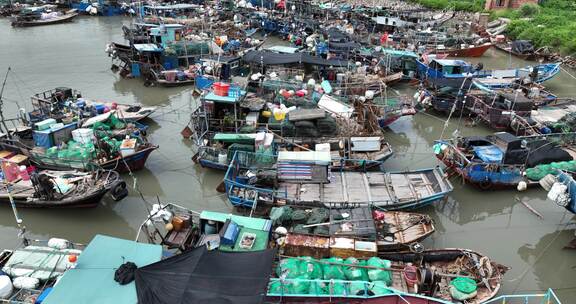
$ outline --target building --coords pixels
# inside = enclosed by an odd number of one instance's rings
[[[485,6],[485,10],[489,10],[510,9],[516,9],[518,8],[524,4],[529,3],[538,4],[538,0],[486,0]]]

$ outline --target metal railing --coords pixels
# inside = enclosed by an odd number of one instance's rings
[[[485,304],[562,304],[552,289],[548,289],[546,293],[542,294],[513,295],[506,295],[500,296],[484,303]]]

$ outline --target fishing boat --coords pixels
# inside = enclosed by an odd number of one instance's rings
[[[499,92],[510,96],[513,95],[517,95],[525,97],[533,100],[535,108],[539,108],[548,104],[553,103],[557,100],[557,96],[546,89],[542,84],[534,83],[525,79],[523,81],[519,80],[514,83],[509,87],[501,88],[496,88],[496,89],[488,87],[483,84],[484,79],[474,79],[473,82],[474,87],[479,89],[485,92],[495,94]]]
[[[493,135],[465,137],[454,140],[439,140],[433,147],[436,157],[445,164],[448,169],[449,174],[456,174],[462,177],[466,182],[484,190],[493,190],[517,187],[522,188],[537,185],[539,180],[551,169],[549,164],[571,165],[573,161],[573,155],[552,142],[558,142],[554,134],[543,136],[528,136],[518,137],[508,133],[500,132]]]
[[[491,40],[496,48],[509,54],[522,59],[527,60],[535,60],[537,57],[534,47],[530,41],[525,40],[507,41],[505,39],[492,38]]]
[[[88,118],[102,114],[106,111],[115,110],[117,117],[124,121],[131,122],[138,121],[146,118],[156,111],[158,107],[152,106],[146,106],[123,104],[119,104],[115,102],[99,102],[83,98],[79,91],[65,87],[61,87],[34,94],[31,98],[33,109],[29,114],[32,122],[35,122],[51,118],[58,120],[64,119],[67,123],[74,119],[69,115],[77,116],[81,118]]]
[[[172,70],[156,72],[152,68],[151,72],[154,77],[154,83],[159,86],[168,87],[174,87],[191,85],[195,85],[195,75],[190,75],[183,71],[177,70]]]
[[[0,192],[0,202],[8,206],[13,202],[17,207],[40,208],[85,208],[97,206],[106,193],[111,192],[114,199],[120,200],[127,195],[126,189],[126,185],[120,178],[118,173],[114,171],[96,171],[91,173],[87,173],[75,171],[51,171],[45,170],[37,173],[33,173],[29,178],[16,176],[8,178],[2,182],[2,189]],[[9,168],[5,166],[3,171],[8,172]]]
[[[477,304],[486,302],[496,296],[501,287],[503,276],[510,268],[491,261],[487,256],[468,249],[435,249],[418,252],[389,252],[366,258],[342,257],[334,257],[326,259],[316,259],[308,257],[286,257],[281,259],[269,284],[268,297],[287,303],[330,303],[342,301],[348,303],[348,298],[354,303],[387,303],[384,295],[396,293],[421,296],[449,303],[456,303],[464,301]],[[301,272],[297,269],[301,265],[308,266],[308,277],[317,276],[314,271],[320,268],[324,269],[323,278],[307,279],[298,277]],[[354,276],[365,277],[371,280],[351,280]],[[416,300],[409,303],[427,303]],[[469,285],[470,289],[465,289],[462,285]]]
[[[419,250],[415,252],[378,252],[373,242],[356,240],[352,238],[334,236],[323,242],[310,236],[285,234],[278,227],[273,234],[275,241],[271,242],[270,236],[272,221],[217,212],[205,211],[199,213],[171,204],[166,206],[154,205],[148,217],[141,226],[136,240],[146,236],[146,242],[159,244],[168,249],[177,249],[179,262],[171,265],[161,262],[149,268],[140,276],[142,282],[136,282],[137,288],[147,285],[147,299],[158,293],[166,282],[154,284],[157,289],[146,283],[156,271],[166,271],[168,267],[176,269],[194,269],[183,265],[193,256],[220,256],[233,265],[254,267],[244,259],[250,256],[259,256],[257,265],[262,268],[254,273],[262,276],[263,288],[267,288],[267,298],[262,303],[286,303],[331,303],[335,300],[353,303],[383,303],[395,295],[399,295],[432,301],[414,303],[448,303],[465,299],[471,303],[482,303],[497,294],[504,274],[509,268],[493,262],[487,257],[471,250],[461,249]],[[452,291],[460,284],[450,284],[451,280],[472,282],[475,287],[465,292]],[[368,209],[341,210],[340,216],[349,211],[353,212],[352,217],[360,218],[359,212],[372,212]],[[221,267],[211,265],[210,269],[226,269],[229,278],[232,270],[220,263]],[[177,298],[180,292],[165,296]],[[190,284],[186,288],[198,288],[197,284]],[[235,263],[239,258],[246,263]],[[280,259],[275,260],[277,250]],[[321,266],[325,271],[316,271]],[[303,256],[309,252],[313,256]],[[306,277],[301,276],[304,270]],[[246,270],[238,273],[246,274]]]
[[[289,206],[272,207],[267,216],[273,221],[275,228],[275,233],[283,235],[283,253],[292,256],[301,256],[306,255],[318,258],[325,258],[330,257],[331,244],[335,244],[336,239],[351,241],[355,242],[359,251],[366,247],[376,248],[378,252],[397,250],[409,248],[431,235],[435,230],[433,220],[428,216],[423,214],[394,211],[381,211],[376,208],[364,207],[357,208],[329,209],[322,207],[315,208],[293,205]],[[334,245],[334,249],[339,247]],[[376,247],[372,246],[375,242]]]
[[[274,169],[271,162],[256,154],[252,157],[244,157],[242,152],[237,152],[224,178],[227,196],[232,205],[253,208],[260,206],[286,204],[300,204],[312,206],[323,206],[335,208],[350,206],[377,206],[387,210],[412,209],[431,204],[444,198],[453,188],[440,168],[433,168],[402,172],[350,172],[342,170],[330,170],[331,157],[329,152],[316,152],[311,153],[293,152],[285,156],[279,153],[279,160]]]
[[[52,238],[48,240],[34,240],[24,237],[22,246],[11,250],[6,249],[0,252],[0,302],[5,303],[33,303],[36,301],[42,301],[51,291],[56,282],[68,271],[76,266],[76,260],[82,253],[85,246],[81,244],[76,244],[60,238]]]
[[[500,70],[482,70],[483,66],[479,64],[475,67],[469,63],[461,60],[432,59],[428,62],[417,60],[419,78],[433,86],[440,87],[446,86],[459,88],[462,87],[469,88],[473,79],[480,79],[483,86],[493,89],[510,87],[513,83],[522,78],[529,78],[535,83],[542,83],[555,77],[560,71],[560,64],[556,63],[542,64],[523,68]]]
[[[54,11],[48,6],[44,6],[42,7],[26,8],[20,11],[18,15],[13,16],[11,25],[14,27],[25,27],[47,25],[70,22],[79,15],[76,9],[72,9],[67,11],[62,12]]]
[[[483,56],[486,51],[492,47],[492,43],[486,43],[479,45],[469,45],[471,46],[466,45],[454,48],[436,49],[430,51],[431,54],[444,55],[448,57],[457,57],[461,58],[466,57],[479,57]]]
[[[193,160],[203,167],[222,171],[226,171],[236,151],[254,152],[276,157],[278,151],[292,151],[296,150],[309,151],[315,151],[321,149],[329,150],[333,160],[332,166],[337,168],[343,166],[348,169],[355,167],[366,169],[376,168],[393,155],[393,150],[383,137],[376,136],[372,137],[366,137],[302,139],[292,139],[280,138],[274,141],[274,133],[260,132],[253,134],[232,134],[216,133],[209,144],[200,146]]]

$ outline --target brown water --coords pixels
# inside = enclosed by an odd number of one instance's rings
[[[145,88],[139,80],[122,79],[110,71],[110,59],[104,54],[105,44],[111,41],[121,41],[121,23],[128,23],[129,19],[82,17],[73,23],[34,28],[12,29],[7,19],[0,19],[0,72],[2,76],[9,65],[14,71],[7,83],[4,108],[9,115],[21,107],[30,108],[29,96],[33,93],[61,86],[68,86],[81,91],[85,97],[125,103],[136,103],[161,106],[160,110],[154,115],[149,134],[151,141],[160,145],[160,149],[150,156],[146,169],[135,174],[138,186],[147,201],[173,202],[197,210],[207,209],[223,211],[232,210],[225,197],[215,191],[222,178],[223,174],[200,169],[191,162],[191,142],[182,139],[178,132],[187,124],[192,107],[189,91],[185,89]],[[420,210],[433,216],[436,221],[437,233],[423,244],[428,248],[455,247],[475,249],[512,268],[505,278],[503,293],[531,293],[554,287],[566,304],[576,297],[576,252],[561,249],[574,236],[574,216],[545,199],[545,193],[537,189],[520,193],[515,191],[493,192],[480,192],[454,179],[455,190],[446,202]],[[147,210],[137,192],[132,191],[130,196],[118,203],[107,198],[98,208],[83,210],[19,210],[30,235],[35,238],[61,237],[86,244],[97,233],[133,239]],[[441,136],[445,120],[428,114],[419,114],[413,117],[405,117],[393,124],[386,134],[396,153],[386,164],[388,170],[425,168],[439,164],[430,150],[433,142]],[[3,205],[0,209],[0,248],[12,248],[18,245],[16,224],[10,208]],[[487,69],[526,65],[496,50],[490,50],[481,60]],[[546,85],[560,96],[576,96],[576,81],[564,72]],[[489,134],[489,130],[483,127],[467,128],[462,121],[460,128],[462,135]],[[545,217],[542,221],[515,200],[515,195],[527,202]],[[460,125],[455,117],[445,130],[444,137],[448,136]],[[404,86],[392,89],[412,96],[414,89]],[[132,180],[126,175],[126,179],[130,185]]]

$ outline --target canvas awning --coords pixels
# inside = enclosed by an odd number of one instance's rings
[[[102,235],[96,235],[79,257],[76,267],[68,270],[54,287],[43,303],[48,304],[75,304],[80,303],[91,304],[134,304],[138,303],[134,282],[122,286],[114,280],[115,271],[126,262],[134,262],[139,268],[161,260],[162,254],[162,247],[157,245],[138,243],[134,241],[125,240]]]
[[[209,251],[203,246],[136,270],[136,287],[139,304],[207,303],[214,304],[255,304],[262,303],[265,299],[275,253],[274,249],[250,252],[224,252],[216,250]]]

